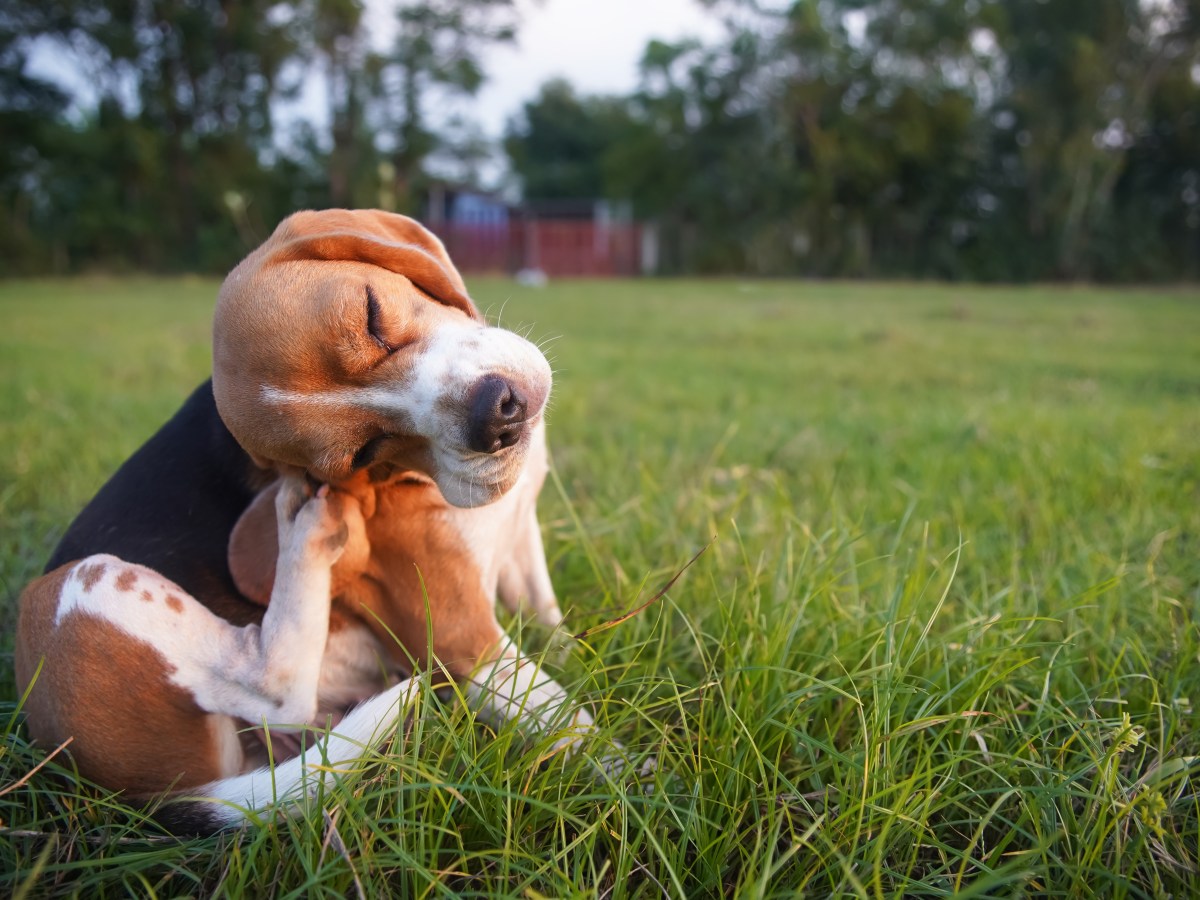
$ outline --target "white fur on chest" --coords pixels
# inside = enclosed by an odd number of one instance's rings
[[[355,622],[329,634],[321,664],[321,670],[318,685],[318,720],[329,714],[339,715],[348,708],[380,692],[399,672],[390,660],[381,641],[363,624]]]

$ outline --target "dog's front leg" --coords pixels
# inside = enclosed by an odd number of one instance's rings
[[[594,719],[586,709],[571,702],[564,688],[542,670],[533,659],[521,655],[515,644],[506,638],[497,656],[490,662],[481,665],[465,683],[468,700],[481,718],[494,727],[511,722],[527,733],[557,736],[550,750],[550,755],[561,752],[572,754],[582,750],[588,737],[596,734]],[[628,771],[631,762],[622,743],[606,738],[602,746],[590,757],[598,775],[615,776]],[[649,757],[640,768],[637,775],[645,777],[656,768],[656,761]]]
[[[520,512],[511,532],[512,545],[499,570],[497,592],[504,605],[513,613],[528,612],[544,625],[551,628],[557,627],[563,620],[550,577],[535,508],[531,507]]]
[[[220,707],[236,716],[255,723],[301,726],[312,721],[317,711],[318,684],[328,632],[331,598],[331,568],[343,551],[349,531],[347,517],[362,516],[355,501],[347,495],[334,493],[325,485],[312,495],[302,478],[286,475],[275,498],[279,551],[269,603],[260,627],[249,626],[237,632],[237,645],[224,671],[217,674],[229,694]]]
[[[542,670],[534,660],[521,655],[515,644],[506,638],[492,661],[481,665],[466,682],[467,698],[484,721],[496,727],[512,721],[524,730],[542,734],[566,731],[555,743],[556,749],[572,746],[595,728],[593,718],[586,710],[569,702],[565,689]]]

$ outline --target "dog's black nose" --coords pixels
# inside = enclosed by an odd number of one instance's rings
[[[525,430],[529,403],[516,386],[499,376],[487,375],[476,384],[469,403],[468,432],[468,445],[474,452],[495,453],[518,442]]]

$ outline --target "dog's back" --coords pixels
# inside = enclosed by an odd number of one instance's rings
[[[228,431],[217,412],[211,383],[208,379],[194,391],[174,416],[120,467],[70,525],[47,564],[45,572],[94,554],[110,554],[158,571],[225,618],[240,624],[261,618],[261,608],[242,599],[229,572],[227,554],[230,532],[257,492],[276,476],[257,468]]]

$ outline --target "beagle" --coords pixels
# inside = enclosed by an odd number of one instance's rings
[[[229,274],[219,293],[213,328],[213,376],[114,475],[70,526],[41,576],[21,594],[15,665],[31,736],[50,747],[66,740],[82,775],[140,801],[171,792],[159,818],[178,832],[209,833],[315,792],[335,768],[391,733],[417,693],[421,671],[433,669],[456,680],[483,719],[493,722],[517,721],[557,738],[555,747],[572,748],[593,725],[588,712],[568,706],[564,690],[519,653],[496,622],[496,598],[554,627],[561,619],[545,560],[534,504],[547,471],[543,414],[551,386],[551,369],[536,347],[513,333],[485,325],[439,240],[410,218],[378,211],[325,210],[295,213]]]

